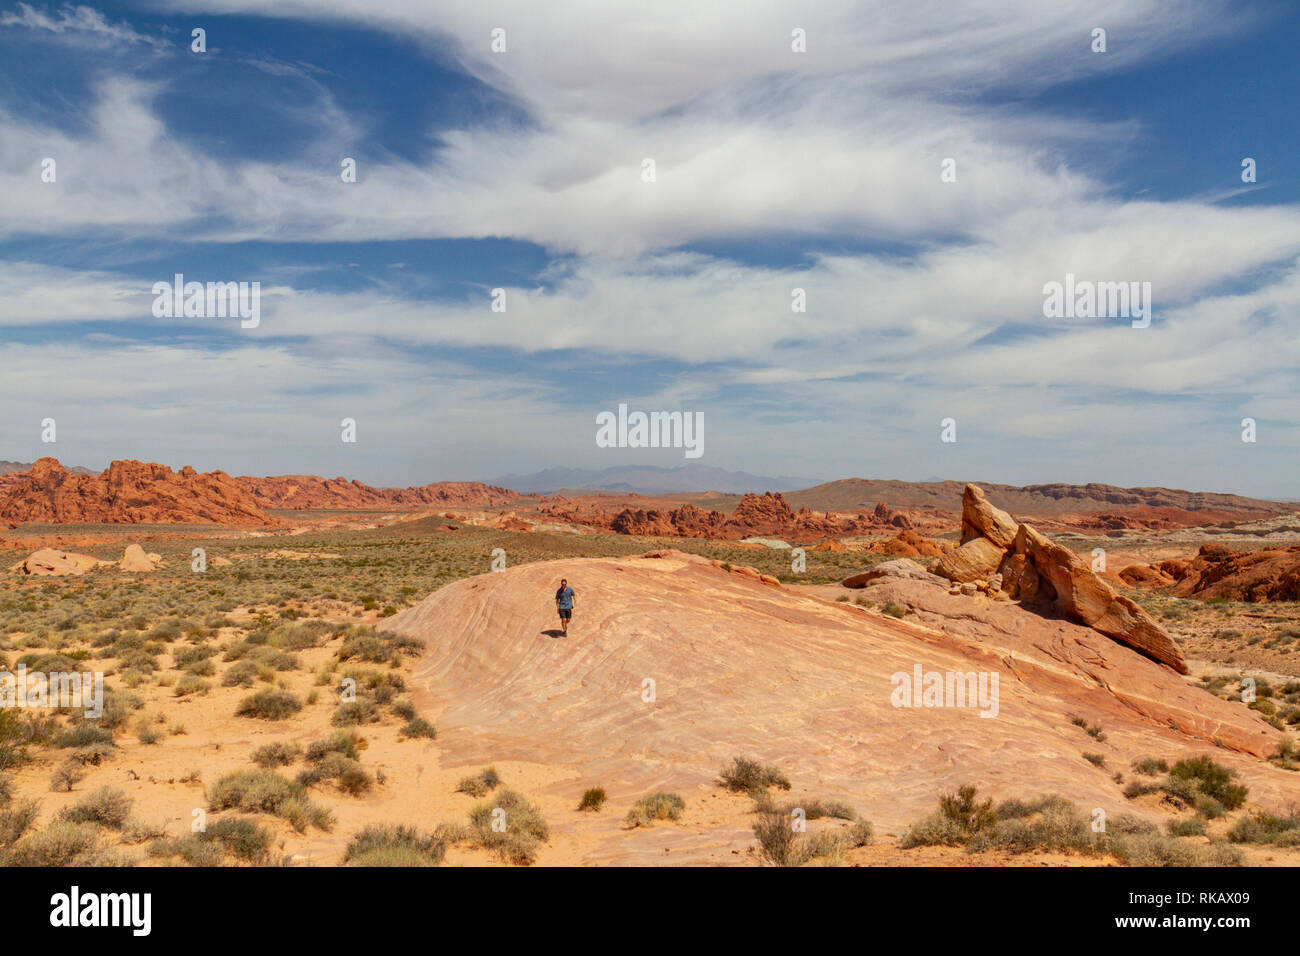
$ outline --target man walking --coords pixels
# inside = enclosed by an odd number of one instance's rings
[[[555,595],[556,606],[559,616],[563,634],[567,635],[567,629],[572,616],[575,593],[573,589],[567,585],[567,579],[562,579]]]

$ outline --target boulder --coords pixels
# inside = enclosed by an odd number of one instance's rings
[[[828,539],[818,543],[808,550],[815,551],[825,551],[839,553],[844,552],[847,550],[843,544],[836,539]]]
[[[1121,570],[1118,575],[1124,583],[1132,587],[1164,587],[1174,583],[1174,578],[1154,567],[1143,565],[1131,565]]]
[[[963,494],[961,546],[942,557],[936,566],[937,573],[958,585],[960,593],[971,594],[981,590],[1003,593],[1024,602],[1050,602],[1063,614],[1182,673],[1188,670],[1180,648],[1140,606],[1116,593],[1081,557],[989,503],[979,487],[967,484]]]
[[[126,548],[122,557],[118,564],[120,570],[128,572],[146,572],[156,570],[161,564],[161,557],[155,554],[146,554],[138,544],[131,544]]]
[[[997,508],[987,501],[982,489],[969,483],[963,492],[962,526],[961,541],[963,545],[972,540],[983,537],[1002,550],[1010,549],[1016,537],[1018,524],[1008,513]]]
[[[985,537],[976,537],[967,541],[950,553],[942,557],[936,566],[936,573],[955,582],[966,582],[987,578],[998,569],[1005,554],[1005,550]]]
[[[1031,559],[1039,575],[1051,585],[1056,595],[1055,602],[1058,610],[1100,632],[1143,653],[1183,674],[1188,672],[1181,649],[1144,610],[1129,599],[1118,595],[1075,553],[1052,541],[1028,525],[1021,524],[1015,542],[1016,552]]]
[[[53,576],[80,575],[99,566],[112,563],[91,556],[46,548],[38,550],[27,558],[10,568],[11,570],[38,576]]]
[[[931,573],[915,563],[904,558],[880,563],[869,569],[841,580],[841,585],[848,588],[862,588],[875,581],[885,578],[897,578],[919,580],[943,584],[943,579]]]

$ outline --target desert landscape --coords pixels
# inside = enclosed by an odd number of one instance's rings
[[[1153,930],[1289,932],[1286,872],[1300,866],[1300,140],[1300,4],[1265,0],[661,0],[649,5],[590,0],[0,0],[0,861],[15,941],[60,946],[150,937],[180,948],[195,935],[303,947],[470,925],[493,943],[623,939],[648,910],[655,941],[678,942],[700,921],[804,930],[819,879],[853,891],[863,916],[889,932],[1051,940]]]
[[[1,854],[16,865],[398,865],[1289,866],[1300,862],[1300,665],[1300,504],[1154,488],[839,481],[789,493],[653,495],[572,490],[547,496],[465,481],[390,490],[316,476],[240,477],[124,460],[96,473],[46,460],[8,464],[0,480],[0,666],[12,676],[94,672],[103,676],[102,714],[71,706],[0,709]],[[577,593],[570,631],[559,630],[553,592],[564,577]]]

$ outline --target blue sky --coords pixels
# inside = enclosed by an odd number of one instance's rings
[[[1294,70],[1300,7],[1277,2],[885,2],[657,4],[628,13],[598,2],[422,4],[396,0],[200,0],[82,5],[0,3],[0,458],[55,457],[96,467],[126,456],[239,474],[321,473],[392,485],[570,467],[685,463],[681,450],[597,448],[595,414],[619,406],[704,413],[704,464],[765,474],[1163,485],[1298,499],[1300,254],[1300,71]],[[154,319],[150,287],[180,271],[190,280],[261,282],[262,323],[254,330],[228,319]],[[1145,330],[1119,318],[1044,319],[1042,285],[1070,273],[1100,281],[1151,281],[1154,319]],[[357,419],[358,442],[339,441],[341,418]],[[957,443],[940,443],[940,420],[957,419]],[[54,446],[39,441],[45,417],[59,423]],[[1242,418],[1258,421],[1257,442],[1240,441]],[[808,312],[790,312],[793,288],[806,289]],[[357,160],[357,183],[340,180],[342,158]],[[1257,183],[1241,182],[1242,158],[1256,159]],[[807,53],[789,49],[793,28],[807,30]],[[1107,29],[1107,52],[1091,51],[1093,28]],[[506,289],[506,313],[490,311],[492,289]],[[207,52],[190,51],[193,28],[206,30]],[[507,31],[504,54],[488,48],[495,27]],[[43,159],[57,161],[57,182],[41,182]],[[943,159],[956,160],[957,182],[940,181]],[[656,182],[641,181],[642,158],[655,158]]]

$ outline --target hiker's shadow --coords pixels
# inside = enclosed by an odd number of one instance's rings
[[[541,633],[546,636],[553,638],[559,638],[565,636],[565,632],[559,629],[544,629]]]

